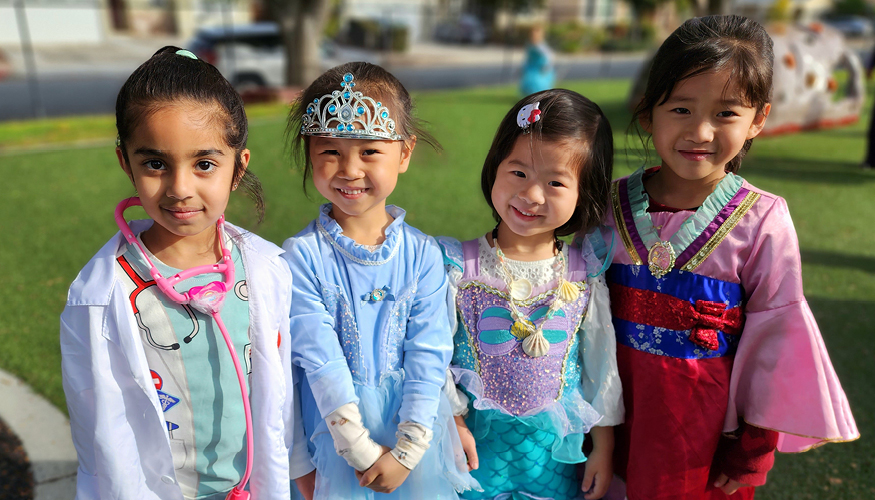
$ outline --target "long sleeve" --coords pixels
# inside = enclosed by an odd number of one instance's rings
[[[307,441],[303,425],[303,417],[301,413],[299,373],[301,371],[296,367],[291,367],[292,371],[293,385],[294,389],[292,401],[292,416],[291,420],[292,424],[290,431],[292,442],[290,447],[289,460],[289,469],[290,479],[296,479],[305,475],[312,471],[315,467],[312,463],[308,450]]]
[[[717,453],[719,471],[732,479],[744,484],[755,486],[763,486],[766,482],[767,475],[774,463],[774,455],[779,436],[778,432],[749,425],[745,425],[737,439],[722,437]]]
[[[358,401],[352,381],[352,376],[335,330],[335,320],[328,312],[323,302],[319,279],[315,271],[317,264],[304,244],[299,242],[298,238],[291,238],[282,246],[286,252],[282,255],[288,263],[293,275],[293,297],[290,315],[290,327],[292,338],[292,362],[302,368],[313,393],[320,415],[324,418],[344,404]]]
[[[801,264],[797,237],[784,199],[777,198],[763,216],[740,276],[747,295],[745,322],[732,370],[728,409],[724,430],[732,430],[738,427],[739,416],[753,425],[781,431],[777,449],[787,452],[802,451],[827,441],[844,441],[856,439],[859,434],[846,397],[831,363],[819,329],[802,292]]]
[[[431,430],[437,412],[441,389],[446,380],[446,370],[451,359],[453,346],[447,309],[447,278],[441,253],[434,239],[428,238],[424,246],[422,255],[423,263],[419,273],[416,293],[409,316],[404,344],[404,363],[405,377],[403,385],[403,397],[398,420],[416,422]]]
[[[99,331],[104,320],[105,307],[67,306],[61,316],[60,323],[60,333],[62,381],[70,419],[73,441],[77,454],[79,466],[77,476],[76,498],[85,500],[101,498],[98,488],[97,465],[94,443],[96,433],[95,424],[96,417],[89,328],[95,328]]]
[[[622,393],[622,387],[617,366],[616,349],[616,338],[611,317],[609,292],[603,275],[587,279],[590,290],[590,300],[587,312],[581,327],[582,341],[581,355],[582,375],[582,384],[584,397],[602,417],[597,426],[612,426],[623,423],[625,414]]]

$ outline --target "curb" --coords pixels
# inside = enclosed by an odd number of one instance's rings
[[[5,402],[0,408],[0,416],[21,441],[30,462],[34,483],[35,500],[72,500],[75,496],[78,464],[76,452],[72,440],[69,422],[63,413],[34,392],[23,381],[0,369],[0,400]]]

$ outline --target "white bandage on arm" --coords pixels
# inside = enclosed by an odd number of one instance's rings
[[[382,455],[382,448],[369,437],[369,431],[364,426],[358,406],[354,403],[347,403],[328,415],[325,420],[329,431],[333,439],[337,453],[346,460],[349,465],[358,471],[364,471],[370,468]]]
[[[399,423],[396,435],[398,441],[395,448],[390,452],[398,462],[408,469],[413,470],[420,461],[428,448],[433,435],[431,430],[417,423],[409,421]]]
[[[453,416],[465,416],[468,411],[469,397],[459,389],[455,384],[451,370],[448,367],[447,372],[447,378],[443,390],[450,404],[451,409]]]

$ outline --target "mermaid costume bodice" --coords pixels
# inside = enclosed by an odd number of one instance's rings
[[[591,297],[585,266],[577,251],[571,250],[565,278],[581,291],[576,299],[563,305],[551,318],[545,317],[557,294],[555,280],[534,290],[531,298],[516,304],[520,312],[536,326],[540,326],[550,347],[545,356],[533,357],[525,352],[522,345],[525,337],[515,335],[513,328],[514,319],[508,304],[509,298],[501,281],[480,272],[476,240],[461,244],[440,240],[448,262],[463,271],[455,298],[458,325],[454,338],[453,369],[457,382],[471,400],[466,422],[476,439],[480,468],[472,473],[483,488],[483,492],[468,492],[462,496],[467,499],[522,498],[570,499],[579,497],[580,485],[577,464],[586,461],[582,448],[583,436],[601,417],[586,400],[581,387],[581,327]]]

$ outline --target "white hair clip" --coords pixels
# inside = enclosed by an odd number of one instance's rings
[[[517,123],[520,128],[529,133],[531,125],[540,120],[541,111],[538,109],[540,102],[536,102],[534,103],[525,105],[520,110],[517,117]]]

